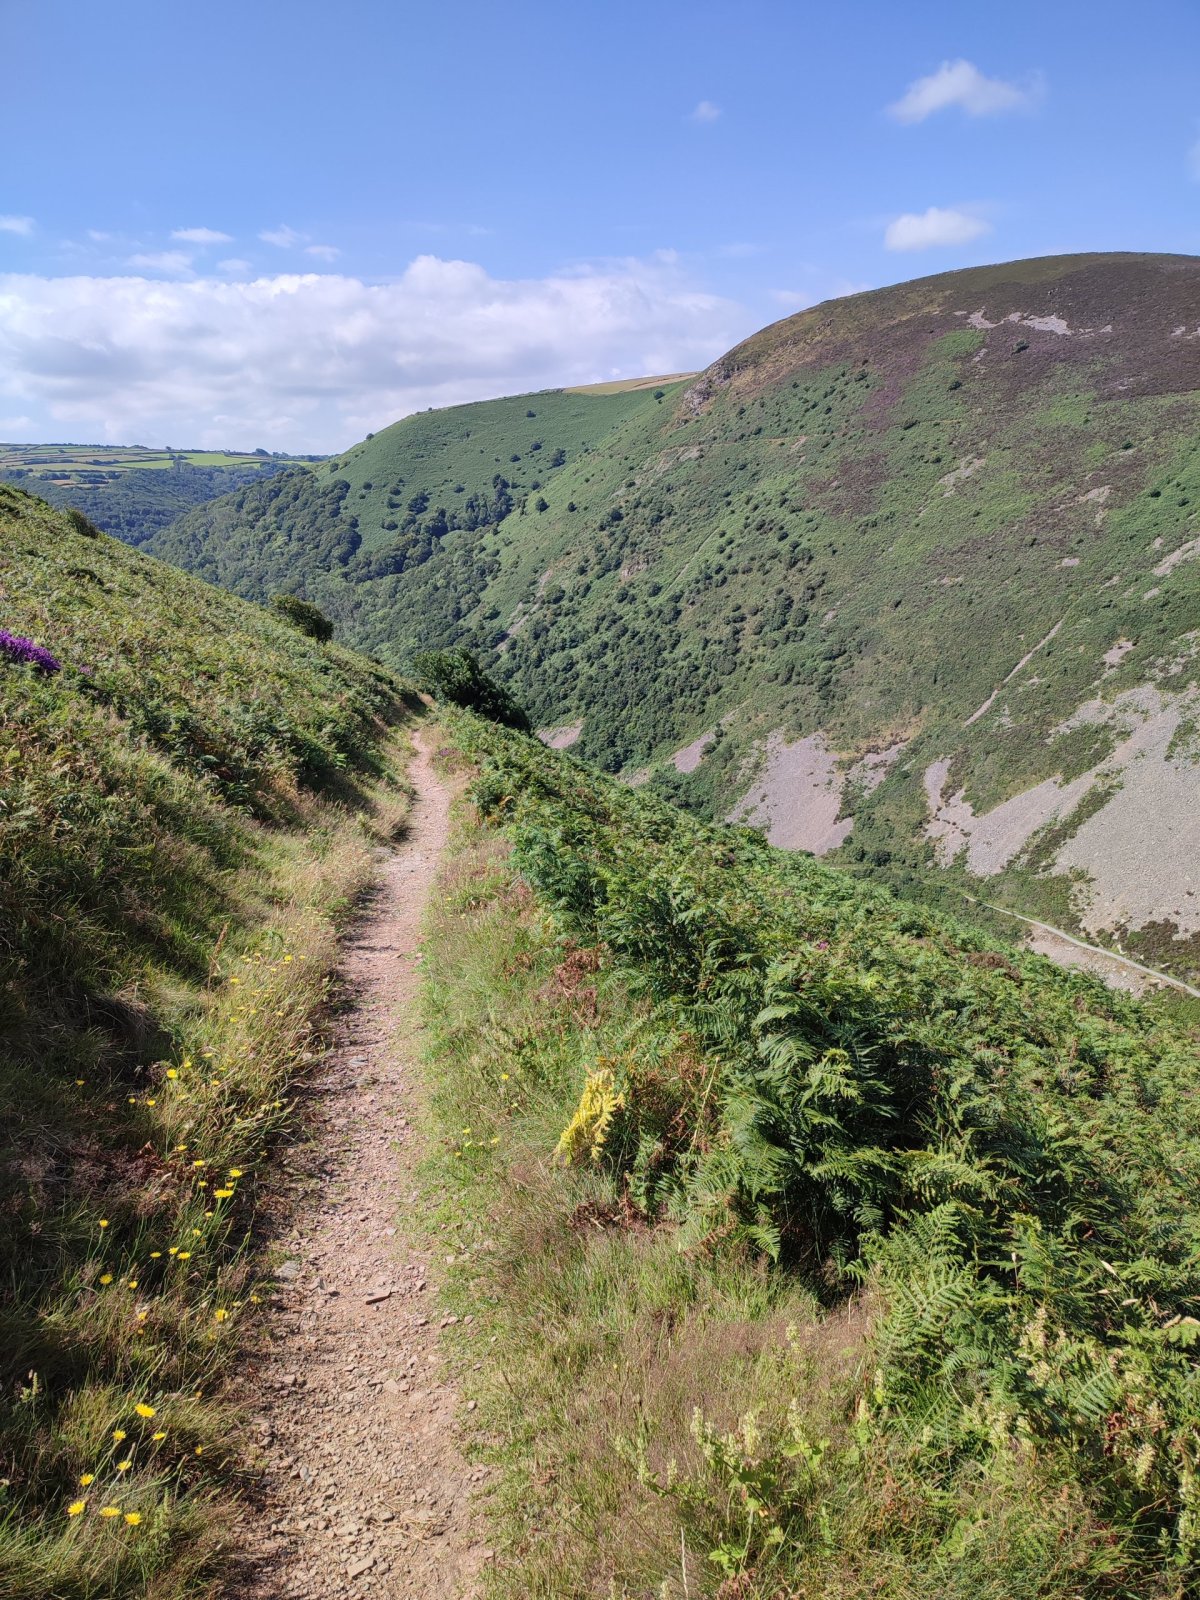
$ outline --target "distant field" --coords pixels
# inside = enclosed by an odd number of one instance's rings
[[[632,392],[659,387],[664,387],[695,378],[699,374],[690,372],[598,383],[567,388],[563,392],[571,394],[587,394],[608,395]]]
[[[225,468],[230,467],[254,468],[264,464],[289,465],[310,462],[320,457],[295,457],[247,452],[154,449],[141,447],[51,444],[0,444],[0,475],[20,469],[41,475],[49,473],[52,481],[64,483],[89,480],[94,473],[122,474],[134,469],[171,470],[184,466]]]

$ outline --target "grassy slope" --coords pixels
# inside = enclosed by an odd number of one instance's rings
[[[394,424],[309,475],[298,472],[197,509],[151,542],[153,553],[258,600],[285,588],[312,598],[338,622],[342,635],[362,647],[385,650],[395,639],[394,607],[406,579],[441,549],[449,525],[530,505],[574,462],[598,452],[623,421],[663,411],[653,389],[606,394],[552,391],[417,414]],[[465,590],[482,588],[488,574],[481,568],[461,574],[465,588],[460,608],[470,606]]]
[[[334,930],[371,874],[372,828],[387,828],[400,809],[384,792],[395,760],[389,729],[406,715],[400,684],[348,652],[321,648],[276,619],[101,535],[87,536],[41,501],[0,485],[0,624],[50,650],[63,669],[49,676],[0,655],[0,1325],[0,1592],[14,1600],[207,1593],[233,1505],[217,1491],[251,1470],[247,1443],[213,1397],[224,1360],[255,1297],[246,1245],[274,1141],[288,1124],[287,1084],[314,1043],[336,954]]]
[[[561,756],[456,714],[450,736],[477,773],[432,925],[428,973],[440,1156],[430,1166],[461,1324],[462,1385],[479,1406],[478,1448],[498,1469],[492,1511],[503,1554],[492,1584],[496,1596],[699,1596],[759,1600],[794,1594],[919,1600],[1192,1596],[1200,1577],[1195,1485],[1199,1137],[1196,1028],[1129,1001],[734,829],[710,830]],[[569,1168],[550,1159],[568,1122],[579,1133]],[[574,1116],[586,1079],[596,1095],[591,1114]]]
[[[718,749],[687,779],[660,765],[660,790],[710,813],[725,811],[746,789],[745,757],[769,730],[822,731],[846,757],[911,739],[898,771],[859,805],[848,850],[913,888],[929,871],[922,772],[938,756],[952,759],[952,782],[981,811],[1055,772],[1072,778],[1105,752],[1112,737],[1102,729],[1051,739],[1057,724],[1097,692],[1109,698],[1179,664],[1172,688],[1194,681],[1197,659],[1187,639],[1200,625],[1200,563],[1183,561],[1162,579],[1152,572],[1164,555],[1195,536],[1200,494],[1200,414],[1192,344],[1177,332],[1200,324],[1200,268],[1191,257],[1067,257],[959,272],[831,303],[767,328],[664,403],[630,415],[591,454],[569,461],[541,490],[549,509],[440,539],[431,560],[380,580],[317,579],[295,549],[271,576],[279,586],[293,560],[309,591],[338,612],[345,635],[399,661],[409,647],[463,640],[490,654],[541,723],[584,722],[579,752],[614,770],[651,763],[728,717]],[[187,520],[192,546],[168,536],[161,550],[250,593],[264,547],[252,521],[231,530],[209,513]],[[1066,884],[1014,870],[985,893],[1052,918],[1070,918]],[[1025,652],[1059,623],[1057,635],[986,716],[963,727]],[[1106,673],[1101,657],[1123,638],[1133,644],[1117,669]],[[1005,318],[1062,318],[1070,335]],[[995,327],[970,327],[975,311]]]

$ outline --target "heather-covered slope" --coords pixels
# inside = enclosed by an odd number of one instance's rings
[[[302,530],[270,575],[277,587],[289,569],[350,637],[399,661],[414,647],[464,641],[490,658],[542,725],[559,727],[583,755],[715,815],[734,813],[767,827],[777,843],[828,851],[915,888],[932,880],[1111,938],[1184,970],[1195,970],[1200,929],[1200,794],[1194,737],[1200,608],[1200,262],[1186,257],[1111,255],[1056,258],[958,272],[830,303],[765,329],[689,385],[624,418],[591,453],[569,459],[503,519],[430,537],[424,561],[376,578],[322,550]],[[262,518],[207,509],[162,537],[162,552],[253,593],[246,563],[268,562],[279,541]],[[470,430],[470,408],[443,416]]]

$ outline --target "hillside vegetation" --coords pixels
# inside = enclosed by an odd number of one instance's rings
[[[384,783],[396,766],[392,729],[407,716],[403,687],[380,669],[139,553],[19,490],[0,484],[0,1087],[0,1593],[10,1600],[97,1600],[103,1596],[208,1594],[236,1512],[225,1490],[252,1471],[251,1450],[217,1399],[221,1367],[257,1297],[245,1244],[264,1191],[271,1146],[289,1122],[288,1084],[316,1044],[336,953],[335,930],[371,874],[375,839],[399,823],[403,805]]]
[[[712,817],[737,811],[781,844],[827,852],[916,893],[936,882],[1112,939],[1187,973],[1200,962],[1200,883],[1184,862],[1200,858],[1196,771],[1200,610],[1200,400],[1195,379],[1200,263],[1184,256],[1068,256],[958,272],[832,302],[773,325],[677,389],[615,398],[610,429],[580,424],[587,452],[548,421],[549,397],[458,408],[399,423],[308,481],[285,477],[194,512],[155,541],[159,553],[247,594],[262,596],[292,579],[337,619],[343,637],[401,663],[413,649],[464,644],[504,677],[540,725],[571,729],[581,754]],[[543,472],[547,450],[564,444],[565,462]],[[547,447],[532,466],[532,435]]]
[[[479,1451],[498,1468],[492,1511],[502,1552],[494,1590],[500,1596],[657,1595],[769,1600],[796,1595],[986,1600],[1191,1596],[1200,1578],[1197,1484],[1200,1127],[1197,1034],[1182,1023],[807,858],[772,849],[749,830],[710,827],[519,736],[452,712],[450,763],[471,773],[468,808],[430,932],[429,1000],[442,1153],[430,1172],[454,1266],[452,1309],[497,1334],[488,1346],[463,1335],[461,1383],[480,1403]]]
[[[76,507],[103,530],[137,546],[196,505],[298,464],[291,458],[249,453],[233,454],[222,451],[156,451],[139,447],[0,444],[0,479],[31,490],[57,507]]]

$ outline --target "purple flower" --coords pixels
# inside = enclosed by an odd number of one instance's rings
[[[6,630],[0,629],[0,655],[15,663],[29,664],[41,672],[48,675],[61,670],[61,664],[48,650],[29,639],[11,634]]]

